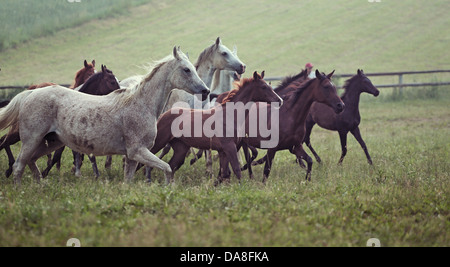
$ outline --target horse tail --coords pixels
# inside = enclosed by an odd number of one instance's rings
[[[23,92],[14,97],[6,107],[0,109],[0,131],[2,131],[6,129],[11,127],[10,133],[18,127],[19,114],[21,103],[34,91],[30,90],[27,90]]]

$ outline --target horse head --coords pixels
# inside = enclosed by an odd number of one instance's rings
[[[318,81],[317,85],[319,90],[314,90],[315,97],[317,102],[325,103],[329,106],[334,109],[335,113],[337,114],[341,113],[344,109],[345,105],[341,99],[337,94],[336,86],[332,83],[331,79],[335,71],[334,71],[328,75],[321,73],[316,69],[316,76]]]
[[[235,71],[239,74],[245,73],[246,65],[238,58],[237,53],[237,47],[232,51],[228,48],[222,44],[220,37],[218,37],[213,47],[214,51],[213,58],[213,64],[216,69],[223,70],[228,70]]]
[[[106,95],[118,89],[120,89],[119,81],[118,80],[111,70],[110,70],[104,65],[102,65],[102,81],[100,84],[99,91],[102,95]]]
[[[85,59],[84,61],[84,67],[77,72],[75,77],[75,81],[71,88],[75,88],[80,86],[85,83],[86,83],[89,78],[96,73],[95,66],[95,60],[94,60],[90,63],[88,63]]]
[[[102,64],[102,72],[97,73],[91,76],[78,91],[81,92],[93,95],[106,95],[120,88],[119,82],[111,70],[107,69],[108,68]]]
[[[376,97],[378,97],[380,93],[380,91],[375,87],[371,81],[365,74],[363,70],[358,69],[357,74],[358,77],[360,81],[360,88],[361,92],[365,92],[373,95]]]
[[[210,91],[203,81],[200,78],[195,68],[184,53],[178,48],[174,47],[173,51],[173,55],[175,59],[176,66],[174,68],[173,73],[170,77],[170,81],[172,84],[172,88],[177,88],[182,89],[187,92],[195,95],[200,93],[202,96],[202,101],[206,100],[210,92]]]

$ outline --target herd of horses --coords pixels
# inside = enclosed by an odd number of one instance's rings
[[[163,170],[167,184],[173,181],[174,173],[183,165],[191,150],[195,157],[191,164],[204,153],[208,172],[212,173],[212,151],[218,151],[220,169],[215,186],[230,180],[232,171],[240,182],[242,171],[248,169],[250,179],[254,178],[252,166],[265,163],[263,182],[268,180],[276,152],[286,150],[294,154],[300,166],[306,168],[306,180],[311,180],[312,158],[305,152],[303,144],[307,145],[317,160],[322,162],[309,141],[314,124],[339,133],[342,147],[341,164],[347,152],[346,145],[348,132],[352,133],[363,149],[370,165],[372,161],[358,128],[361,120],[359,109],[360,94],[365,92],[378,97],[379,92],[361,69],[344,84],[344,95],[339,96],[332,80],[334,71],[327,75],[317,70],[313,79],[305,69],[296,75],[286,77],[275,90],[264,79],[264,73],[254,72],[251,78],[240,78],[247,68],[237,55],[237,50],[231,51],[218,39],[203,51],[195,64],[191,63],[188,56],[176,47],[170,55],[152,65],[145,76],[134,76],[119,82],[112,72],[103,65],[101,72],[95,72],[95,62],[84,61],[84,66],[76,75],[74,84],[69,89],[49,82],[31,87],[17,95],[4,107],[0,108],[0,130],[10,129],[0,140],[0,150],[5,149],[9,160],[6,176],[14,175],[14,182],[20,186],[24,170],[28,166],[37,182],[48,175],[54,164],[59,170],[62,152],[66,146],[73,150],[74,162],[73,172],[79,177],[83,154],[88,155],[96,177],[100,177],[95,156],[108,156],[105,168],[111,168],[111,155],[123,155],[125,180],[130,182],[138,169],[145,166],[147,178],[151,182],[151,169],[156,168]],[[277,143],[268,148],[261,145],[270,138],[260,129],[251,129],[253,120],[268,122],[267,129],[277,128]],[[174,122],[182,120],[181,128],[189,130],[192,134],[178,136],[173,131]],[[41,173],[35,162],[44,155],[48,157],[47,168]],[[21,141],[22,147],[16,160],[12,154],[10,146]],[[229,106],[236,103],[250,104],[250,108],[232,110]],[[197,128],[211,126],[216,134],[209,136]],[[259,149],[266,149],[268,154],[256,162]],[[246,164],[241,168],[239,149],[244,151]],[[161,159],[171,148],[173,153],[168,163]],[[175,103],[184,103],[183,108],[175,107]],[[225,114],[231,114],[231,124]],[[163,150],[161,157],[155,155]],[[192,148],[200,149],[197,154]],[[192,118],[201,118],[197,122]]]

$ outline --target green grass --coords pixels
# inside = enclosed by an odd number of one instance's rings
[[[52,35],[58,31],[63,29],[81,25],[93,19],[103,19],[123,14],[130,7],[150,1],[136,0],[131,1],[117,0],[102,0],[92,1],[86,0],[79,3],[71,3],[67,0],[51,0],[41,1],[19,0],[3,0],[0,12],[0,51],[15,47],[24,42],[32,40],[34,38]]]
[[[367,72],[442,69],[450,69],[450,55],[446,52],[450,40],[449,17],[446,12],[450,6],[448,1],[438,0],[430,4],[426,1],[420,0],[369,2],[364,0],[342,1],[300,1],[288,0],[281,3],[270,1],[239,1],[213,2],[205,0],[191,1],[170,0],[153,2],[133,9],[121,16],[88,22],[79,27],[63,30],[52,36],[34,39],[30,42],[2,52],[0,56],[0,85],[20,85],[46,81],[66,84],[71,82],[75,73],[82,65],[83,60],[96,59],[98,64],[105,64],[121,79],[143,72],[140,67],[153,60],[161,59],[170,53],[173,46],[178,45],[195,61],[202,50],[212,43],[220,35],[225,45],[231,47],[237,44],[239,57],[249,66],[246,76],[256,71],[266,70],[266,76],[284,76],[297,73],[309,62],[313,62],[321,71],[330,72],[334,69],[339,73],[355,73],[359,67]]]
[[[379,98],[365,95],[361,98],[361,132],[375,164],[369,167],[362,150],[352,136],[348,136],[348,154],[342,166],[336,165],[341,153],[338,134],[315,127],[311,141],[324,162],[313,166],[312,182],[304,183],[305,172],[294,163],[294,157],[288,152],[277,153],[269,183],[262,185],[262,167],[255,167],[256,181],[250,181],[245,174],[240,186],[234,177],[231,184],[215,188],[212,181],[206,176],[203,159],[193,167],[185,165],[176,174],[175,185],[164,186],[162,171],[154,170],[154,184],[146,185],[141,171],[133,184],[123,184],[122,158],[115,156],[111,173],[107,174],[102,167],[104,159],[100,158],[101,179],[95,182],[89,163],[83,165],[84,178],[76,178],[70,172],[72,161],[71,153],[65,152],[61,171],[53,170],[49,178],[36,185],[27,168],[21,188],[15,188],[11,180],[2,176],[8,161],[3,151],[0,156],[0,246],[64,246],[69,238],[79,238],[83,246],[365,246],[368,238],[379,238],[383,246],[448,246],[450,242],[450,167],[448,163],[450,147],[450,87],[404,89],[401,94],[392,89],[383,89]],[[240,58],[248,65],[248,73],[265,69],[268,76],[283,76],[296,73],[310,60],[323,72],[335,69],[340,73],[351,73],[362,67],[366,72],[439,69],[450,68],[447,50],[449,32],[448,1],[429,2],[416,0],[369,3],[365,1],[288,1],[281,2],[239,1],[214,2],[208,1],[174,1],[155,2],[131,9],[120,16],[88,22],[79,27],[64,29],[49,37],[39,38],[0,53],[0,84],[20,85],[44,81],[69,83],[85,58],[109,66],[120,79],[142,71],[139,66],[168,55],[174,45],[181,45],[194,61],[202,50],[220,35],[227,46],[238,45]],[[427,79],[445,81],[445,77],[434,76]],[[18,144],[13,149],[16,156],[20,148]],[[40,160],[41,170],[45,165],[45,160]],[[213,164],[217,174],[218,163]]]
[[[22,189],[14,188],[11,180],[0,176],[0,246],[64,246],[68,238],[79,238],[84,246],[364,246],[369,238],[379,238],[383,246],[448,246],[450,238],[450,169],[448,163],[449,153],[450,97],[447,90],[437,99],[410,98],[398,101],[364,96],[361,103],[362,124],[361,131],[374,161],[374,167],[368,166],[363,152],[353,137],[349,136],[347,156],[342,166],[336,165],[341,153],[338,134],[318,128],[313,129],[312,143],[323,160],[322,164],[314,164],[312,182],[304,183],[305,172],[294,163],[294,157],[286,151],[277,155],[268,185],[262,185],[262,167],[255,167],[256,181],[250,181],[245,174],[240,186],[234,177],[231,184],[215,188],[212,181],[205,175],[204,160],[193,167],[186,165],[177,172],[175,185],[164,186],[162,171],[154,171],[154,184],[147,185],[141,172],[137,174],[136,181],[131,184],[123,184],[121,157],[115,157],[113,169],[109,175],[101,168],[103,175],[99,181],[94,181],[89,163],[83,165],[84,178],[76,178],[70,173],[71,153],[65,153],[61,172],[54,170],[49,178],[38,185],[33,181],[27,169]],[[0,155],[0,166],[7,166],[6,156]],[[407,96],[415,91],[405,91]],[[216,171],[218,162],[213,164]]]

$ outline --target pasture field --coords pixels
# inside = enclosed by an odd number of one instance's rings
[[[70,171],[72,162],[71,153],[66,152],[61,171],[54,170],[48,179],[38,185],[32,179],[28,170],[25,176],[23,188],[15,189],[10,179],[0,176],[0,246],[64,246],[68,238],[79,238],[83,246],[305,246],[365,246],[368,238],[379,238],[383,246],[448,246],[450,241],[450,167],[448,163],[450,147],[450,96],[446,88],[438,91],[440,97],[424,99],[417,95],[417,89],[405,92],[405,100],[391,101],[388,91],[382,91],[380,98],[363,97],[360,109],[363,119],[361,131],[374,161],[374,166],[368,166],[363,152],[355,140],[349,136],[348,154],[342,166],[336,165],[340,155],[339,134],[317,128],[313,129],[312,142],[324,162],[313,166],[312,182],[304,183],[305,171],[294,163],[294,157],[288,152],[278,153],[269,182],[265,185],[261,184],[262,167],[255,168],[256,180],[251,182],[246,174],[240,185],[234,177],[230,184],[215,188],[212,181],[206,176],[203,159],[194,168],[186,165],[176,174],[176,183],[170,186],[164,185],[162,172],[154,171],[154,183],[147,186],[141,171],[133,184],[123,184],[121,157],[115,157],[112,171],[108,175],[101,166],[103,177],[98,181],[94,180],[89,162],[83,165],[84,178],[75,178]],[[0,166],[8,166],[6,157],[3,152],[0,156]],[[43,168],[46,163],[43,159],[40,163]],[[214,163],[216,172],[218,163]]]
[[[71,83],[75,72],[82,67],[82,61],[95,59],[98,64],[105,64],[121,79],[143,72],[141,66],[169,55],[176,44],[184,51],[189,53],[192,62],[196,61],[199,54],[219,36],[227,47],[237,46],[240,59],[248,65],[247,78],[255,71],[266,70],[266,77],[293,75],[300,72],[307,62],[312,62],[320,70],[328,73],[335,69],[337,74],[354,73],[360,67],[367,73],[374,72],[443,69],[450,69],[450,54],[446,52],[450,41],[450,19],[446,12],[450,7],[450,2],[445,0],[428,1],[420,0],[393,1],[387,0],[380,3],[370,3],[366,0],[336,1],[317,0],[299,1],[295,0],[273,1],[239,1],[235,0],[223,2],[203,0],[189,1],[163,0],[132,8],[121,16],[88,22],[79,27],[70,28],[51,35],[39,38],[0,53],[0,85],[20,85],[45,82],[65,84]],[[23,6],[20,11],[27,12]]]
[[[48,178],[37,185],[27,168],[21,188],[16,188],[3,174],[8,165],[6,154],[0,150],[0,246],[65,246],[68,239],[77,237],[83,246],[236,246],[241,247],[366,246],[367,239],[378,238],[383,246],[450,246],[450,87],[404,89],[400,95],[397,90],[381,89],[380,97],[362,96],[360,108],[362,119],[360,130],[374,162],[370,167],[362,150],[352,135],[348,136],[348,154],[342,166],[337,165],[341,151],[338,134],[314,127],[311,142],[323,161],[322,165],[314,163],[311,182],[304,182],[305,172],[294,161],[294,157],[288,152],[277,153],[268,184],[261,184],[263,166],[254,168],[256,180],[249,180],[245,172],[240,185],[234,177],[230,184],[214,187],[213,180],[206,176],[203,158],[194,167],[185,165],[176,173],[174,185],[164,185],[162,172],[155,170],[153,184],[147,185],[141,171],[132,184],[123,183],[122,157],[114,156],[112,172],[108,173],[103,168],[104,158],[98,158],[102,177],[95,181],[89,162],[84,161],[82,179],[71,174],[72,156],[68,150],[64,153],[61,171],[53,170]],[[22,85],[40,82],[70,83],[83,61],[95,59],[98,65],[105,64],[121,79],[143,72],[141,66],[168,55],[176,44],[195,61],[199,53],[220,35],[228,48],[237,45],[240,58],[247,64],[247,77],[254,71],[266,70],[266,76],[284,76],[298,73],[306,62],[312,62],[323,72],[354,73],[360,67],[366,72],[442,69],[450,69],[450,55],[447,50],[450,39],[450,17],[446,14],[450,4],[447,0],[426,1],[418,0],[370,2],[365,0],[309,1],[190,1],[169,0],[150,2],[139,7],[123,9],[118,15],[101,16],[102,20],[90,20],[77,27],[69,27],[58,31],[52,24],[52,32],[23,43],[19,42],[0,52],[0,85]],[[448,81],[448,77],[438,75],[412,82]],[[12,9],[24,12],[35,7],[30,4]],[[13,147],[14,154],[18,156],[19,144]],[[42,170],[46,163],[43,158],[38,164]],[[377,79],[375,84],[389,82]],[[7,0],[8,5],[20,2]],[[212,166],[218,172],[218,162]]]
[[[41,1],[19,0],[3,0],[0,9],[0,51],[15,47],[24,42],[43,36],[50,36],[63,29],[81,25],[93,19],[102,19],[115,16],[122,14],[130,7],[150,1],[142,0],[111,0],[81,1],[81,4],[71,0],[51,0]]]

